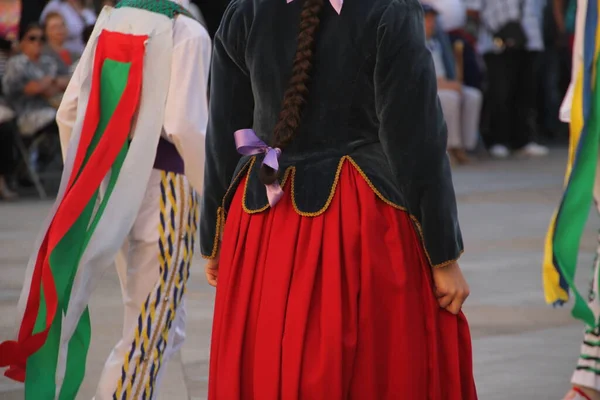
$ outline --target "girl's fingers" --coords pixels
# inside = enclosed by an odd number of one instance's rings
[[[446,306],[446,310],[455,315],[458,315],[461,311],[464,300],[458,297],[457,296],[447,308]]]
[[[441,308],[447,308],[453,301],[453,297],[449,295],[445,295],[441,297],[438,297],[438,302]]]
[[[218,278],[218,270],[216,269],[212,269],[207,266],[205,273],[206,274],[206,278],[210,286],[216,287]]]

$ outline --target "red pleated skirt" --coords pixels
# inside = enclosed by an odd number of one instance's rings
[[[248,214],[242,208],[244,181],[239,187],[231,205],[223,236],[212,339],[209,382],[209,400],[255,399],[260,400],[325,400],[353,399],[368,400],[473,400],[477,398],[472,371],[471,339],[467,322],[463,314],[455,316],[440,308],[433,293],[431,272],[419,238],[409,216],[380,200],[352,164],[345,162],[333,200],[325,212],[315,217],[302,217],[293,209],[290,184],[285,189],[286,195],[274,208],[262,213]]]

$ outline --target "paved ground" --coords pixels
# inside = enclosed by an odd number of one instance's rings
[[[559,399],[568,386],[569,374],[578,354],[581,326],[570,318],[567,310],[554,310],[544,304],[541,291],[540,267],[544,233],[550,216],[559,196],[565,161],[565,150],[554,152],[549,158],[542,160],[512,160],[504,162],[485,161],[475,166],[457,169],[455,179],[467,252],[462,260],[462,265],[471,285],[473,293],[466,308],[474,336],[475,370],[481,400],[504,400],[508,399],[543,400]],[[202,262],[197,259],[188,294],[189,337],[182,353],[170,366],[159,399],[179,400],[204,399],[206,390],[208,349],[214,293],[203,283]],[[7,338],[12,334],[15,321],[15,307],[27,258],[39,224],[45,216],[50,203],[30,200],[14,204],[0,204],[0,338]],[[87,376],[78,399],[90,400],[102,365],[120,330],[120,291],[116,275],[111,271],[104,278],[95,292],[92,304],[93,338]],[[584,289],[595,246],[596,234],[590,229],[584,240],[580,284]],[[22,388],[0,377],[0,400],[22,399]],[[595,220],[590,228],[598,225]]]

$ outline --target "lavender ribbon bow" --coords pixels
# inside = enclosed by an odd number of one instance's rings
[[[256,134],[253,129],[243,129],[235,132],[234,136],[238,153],[245,156],[260,154],[266,154],[263,163],[277,172],[279,169],[279,164],[278,159],[281,154],[281,149],[267,146]],[[266,185],[267,196],[270,206],[272,207],[280,201],[284,193],[278,180],[272,184]]]
[[[343,3],[344,0],[329,0],[332,6],[338,14],[338,15],[341,14]],[[295,0],[287,0],[287,2],[288,4],[294,1]]]

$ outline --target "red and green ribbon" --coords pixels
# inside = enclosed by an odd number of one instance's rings
[[[0,343],[0,367],[9,366],[5,376],[25,383],[25,399],[36,400],[53,399],[56,394],[56,372],[61,341],[62,314],[66,314],[76,274],[83,255],[107,204],[127,155],[129,135],[141,94],[146,36],[133,35],[104,31],[98,37],[94,59],[91,90],[72,171],[63,199],[59,205],[38,252],[25,311],[17,340]],[[91,337],[90,313],[87,307],[68,343],[65,377],[58,399],[74,399],[84,377],[86,359]],[[101,184],[109,175],[107,189],[99,205],[97,201]]]

